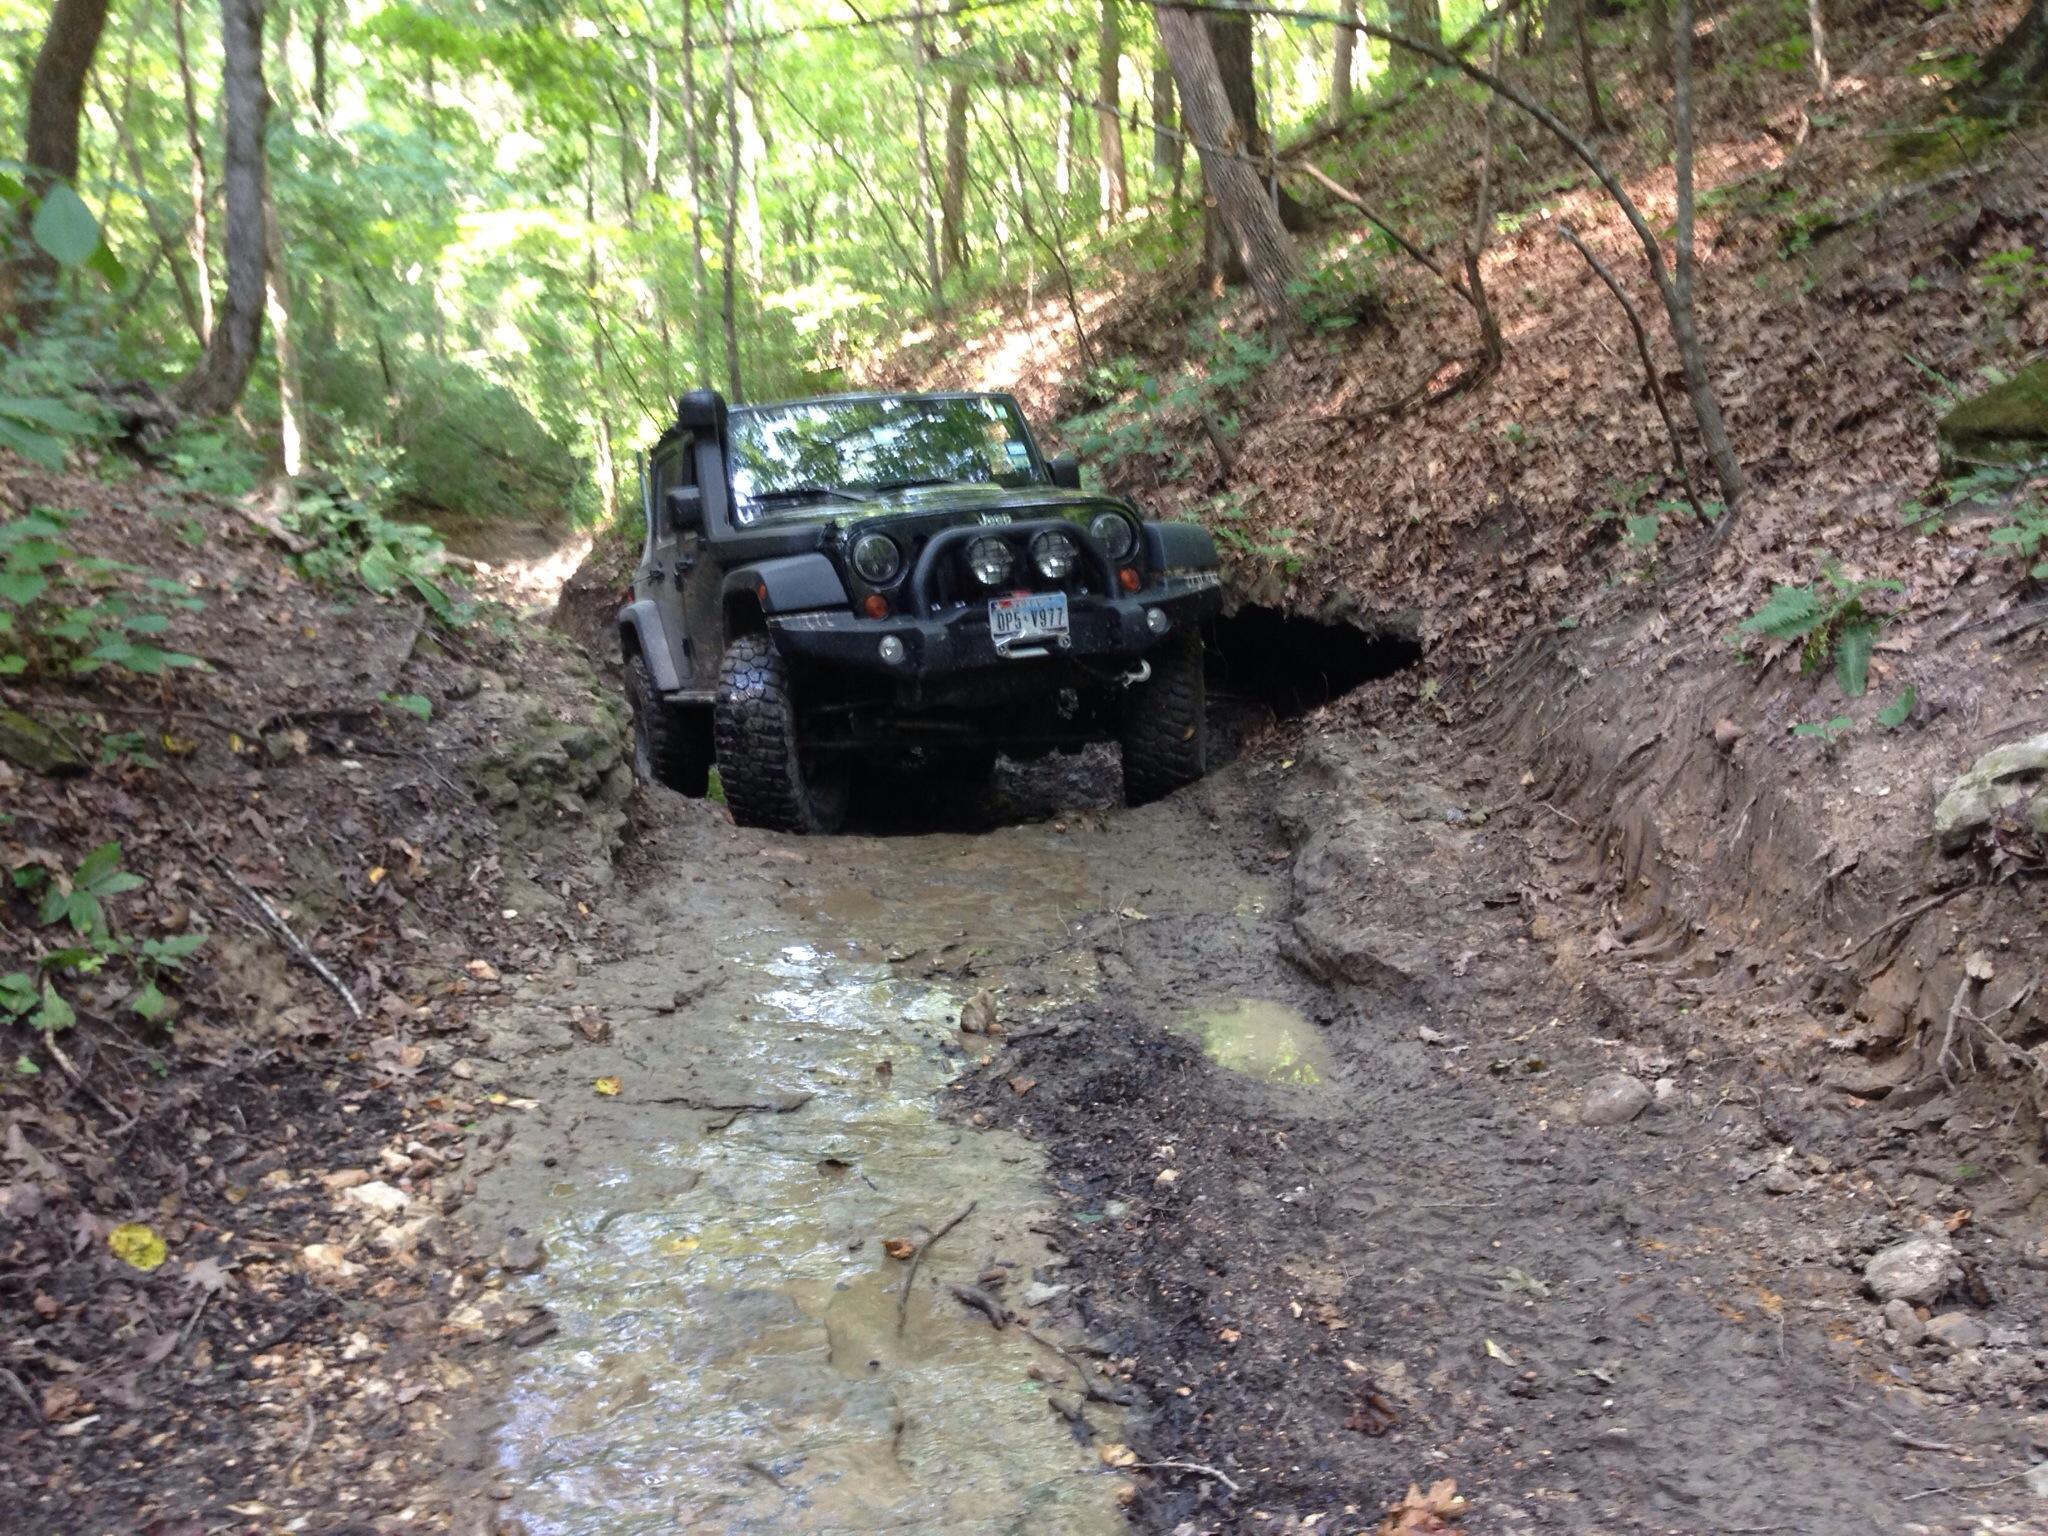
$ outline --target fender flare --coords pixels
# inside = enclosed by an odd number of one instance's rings
[[[1214,538],[1207,529],[1195,523],[1148,521],[1143,524],[1144,540],[1149,567],[1160,572],[1191,569],[1213,570],[1220,564]]]
[[[620,608],[617,619],[622,655],[630,655],[637,651],[646,661],[654,687],[658,693],[674,692],[683,686],[681,678],[677,675],[671,650],[663,636],[661,621],[656,605],[650,599],[639,599]]]
[[[739,593],[757,601],[764,616],[830,608],[846,608],[851,601],[833,561],[822,553],[809,553],[761,560],[735,569],[724,578],[720,596],[727,602]]]

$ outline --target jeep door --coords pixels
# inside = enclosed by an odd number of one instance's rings
[[[671,450],[657,454],[650,467],[653,484],[649,576],[651,590],[647,593],[659,611],[662,632],[678,677],[689,687],[694,669],[683,590],[699,555],[700,534],[678,528],[668,492],[688,482],[688,453]]]

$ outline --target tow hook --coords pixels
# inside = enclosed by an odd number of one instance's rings
[[[1135,669],[1120,676],[1118,680],[1119,685],[1127,688],[1143,684],[1150,679],[1152,672],[1149,661],[1141,660]]]

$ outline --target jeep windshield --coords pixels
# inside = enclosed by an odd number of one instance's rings
[[[820,505],[867,500],[870,496],[912,488],[964,484],[1016,487],[1045,480],[1019,409],[1009,398],[991,395],[927,396],[905,395],[816,400],[736,409],[730,416],[731,478],[736,519],[745,526],[776,517],[817,514]]]

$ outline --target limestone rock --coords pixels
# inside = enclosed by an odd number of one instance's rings
[[[344,1192],[344,1198],[384,1216],[394,1216],[406,1209],[411,1203],[411,1196],[384,1181],[373,1181],[350,1188]]]
[[[2018,463],[2048,453],[2048,358],[2020,370],[2013,378],[1953,407],[1940,421],[1937,429],[1943,447],[1952,457],[1975,463]]]
[[[1945,1290],[1955,1271],[1953,1248],[1944,1237],[1922,1233],[1886,1247],[1873,1256],[1865,1266],[1864,1283],[1879,1301],[1903,1300],[1912,1303],[1930,1303]]]
[[[1925,1324],[1925,1335],[1930,1341],[1955,1350],[1979,1347],[1988,1341],[1988,1330],[1980,1320],[1965,1312],[1951,1311],[1934,1316]]]
[[[1961,853],[2000,810],[2026,799],[2034,785],[2048,779],[2048,731],[2022,741],[2001,746],[1981,756],[1968,771],[1954,781],[1938,802],[1934,815],[1934,832],[1944,853]],[[2039,806],[2029,806],[2028,816],[2033,821]],[[2039,818],[2048,821],[2048,811]]]
[[[1579,1110],[1580,1123],[1590,1126],[1617,1126],[1635,1119],[1653,1100],[1651,1088],[1626,1072],[1603,1075],[1588,1085]]]
[[[1910,1303],[1899,1297],[1884,1303],[1883,1314],[1887,1325],[1896,1335],[1900,1344],[1907,1347],[1915,1346],[1925,1337],[1926,1327]]]
[[[522,1274],[535,1272],[543,1267],[547,1258],[547,1250],[540,1237],[516,1228],[510,1231],[499,1249],[498,1260],[501,1267],[509,1273]]]

